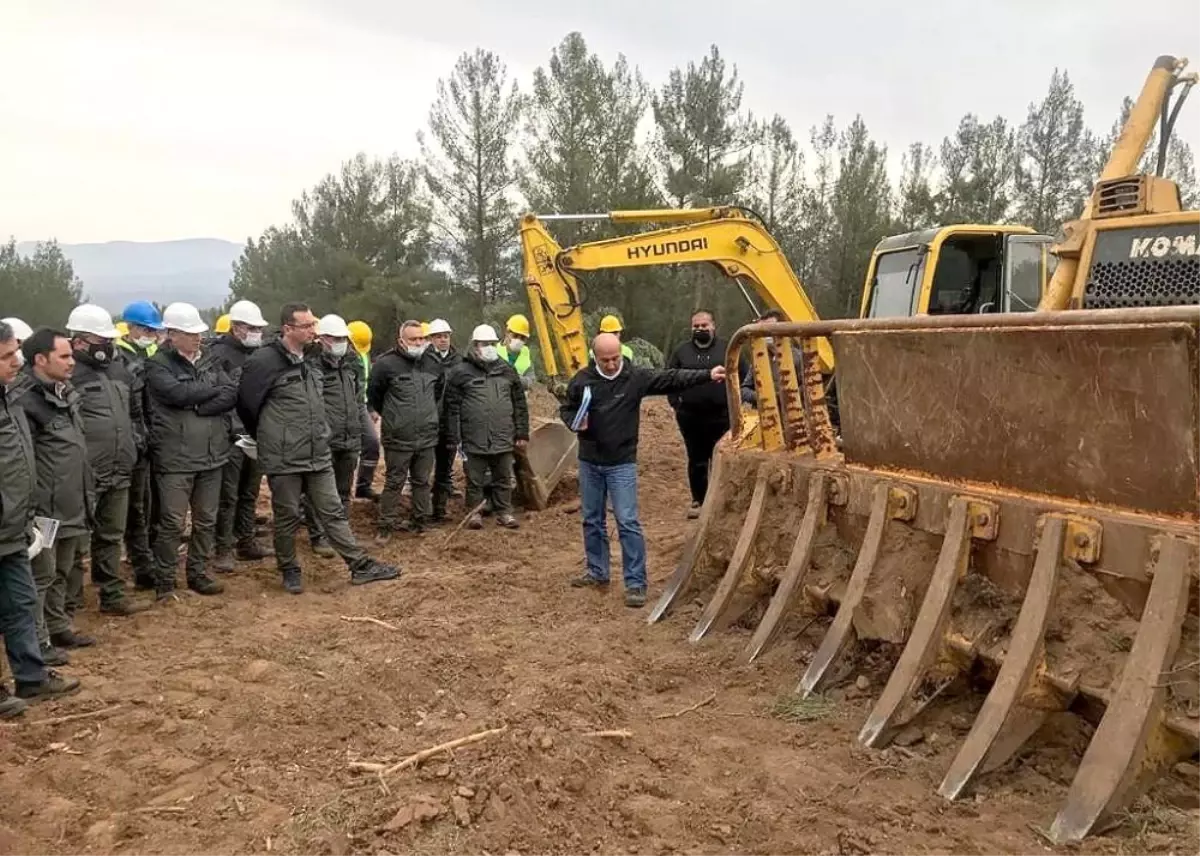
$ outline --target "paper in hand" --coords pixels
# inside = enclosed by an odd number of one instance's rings
[[[252,460],[257,460],[257,442],[247,435],[241,434],[235,444],[237,446],[242,449],[245,455]]]
[[[586,420],[592,397],[590,386],[585,386],[583,391],[581,404],[572,422],[570,427],[573,432],[578,432]]]

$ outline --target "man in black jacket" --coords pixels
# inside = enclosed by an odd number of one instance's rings
[[[280,337],[264,346],[245,363],[239,386],[237,408],[246,432],[255,439],[257,459],[269,482],[274,516],[276,562],[282,574],[284,588],[295,595],[303,592],[302,577],[295,550],[295,533],[302,520],[302,496],[307,495],[315,517],[327,541],[349,566],[352,585],[397,578],[398,568],[370,559],[354,539],[334,477],[330,444],[331,431],[326,413],[320,370],[305,359],[306,349],[314,338],[317,320],[306,304],[292,303],[282,306]]]
[[[728,407],[724,385],[709,384],[670,394],[668,400],[675,412],[678,425],[685,444],[688,463],[688,478],[692,501],[688,514],[689,519],[697,517],[707,491],[709,470],[715,446],[730,427]],[[701,310],[693,313],[691,320],[692,339],[679,345],[665,364],[671,369],[709,369],[724,362],[727,343],[716,335],[716,327],[711,311]],[[748,360],[742,359],[741,373],[744,377],[749,371]]]
[[[387,543],[396,528],[418,533],[424,530],[432,515],[431,478],[435,462],[435,449],[440,431],[439,407],[443,378],[426,353],[427,344],[419,321],[411,320],[401,324],[397,347],[382,356],[373,367],[368,385],[368,406],[381,416],[381,440],[386,464],[385,485],[380,504],[378,543]],[[411,480],[411,521],[399,526],[399,500],[406,480]]]
[[[222,469],[228,459],[230,444],[227,416],[235,401],[237,388],[230,377],[201,351],[201,334],[208,330],[195,307],[185,303],[173,303],[164,310],[163,319],[168,341],[146,363],[146,378],[151,400],[150,437],[149,444],[156,492],[157,512],[152,540],[156,563],[156,597],[161,601],[174,596],[179,547],[186,516],[191,512],[191,530],[187,550],[186,575],[188,588],[202,595],[218,595],[224,587],[206,574],[206,566],[212,555]]]
[[[45,666],[38,640],[38,594],[30,563],[30,554],[40,552],[40,537],[30,537],[37,481],[34,449],[27,423],[20,409],[10,402],[9,389],[17,376],[21,356],[13,327],[0,321],[0,632],[16,688],[16,697],[12,697],[5,686],[0,682],[0,719],[20,716],[26,708],[25,699],[47,698],[72,692],[80,686],[77,678],[64,678]]]
[[[439,523],[445,519],[448,500],[455,495],[452,476],[457,447],[449,442],[448,431],[445,418],[445,392],[447,380],[463,361],[463,357],[454,347],[451,340],[453,331],[448,322],[438,317],[429,323],[429,348],[426,352],[431,365],[435,367],[442,380],[442,399],[441,403],[442,422],[436,447],[432,494],[432,520]]]
[[[466,505],[468,509],[476,509],[481,503],[490,472],[491,497],[498,524],[506,528],[517,528],[519,524],[512,513],[513,450],[526,446],[529,435],[529,415],[522,383],[514,368],[499,357],[497,348],[498,338],[493,328],[482,324],[474,330],[470,349],[457,369],[447,376],[445,398],[445,444],[452,452],[461,444],[467,456],[467,478]],[[473,529],[483,528],[482,516],[475,510],[467,525]]]
[[[642,399],[649,395],[674,393],[726,378],[723,364],[707,370],[668,369],[657,371],[628,364],[622,359],[620,338],[612,334],[600,334],[593,342],[594,361],[574,376],[568,387],[566,399],[559,412],[568,427],[574,423],[583,405],[586,390],[590,390],[590,404],[576,429],[579,437],[579,474],[587,573],[571,582],[573,586],[606,588],[609,580],[610,552],[605,513],[605,500],[611,500],[621,546],[626,606],[641,607],[646,603],[645,545],[639,518],[636,461]]]
[[[255,561],[270,556],[272,552],[256,538],[255,509],[263,475],[256,461],[245,454],[235,441],[222,472],[222,483],[216,525],[214,569],[224,574],[234,571],[234,560]],[[247,300],[239,300],[229,310],[230,329],[208,346],[207,353],[236,384],[246,361],[262,344],[267,323],[257,305]],[[234,409],[229,415],[231,438],[234,442],[243,431],[243,427]]]

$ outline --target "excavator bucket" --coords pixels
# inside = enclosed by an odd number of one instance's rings
[[[777,645],[799,647],[804,668],[794,692],[815,694],[882,665],[879,691],[857,737],[864,746],[882,748],[903,728],[931,723],[960,701],[979,709],[938,789],[943,798],[956,800],[1019,754],[1038,753],[1061,736],[1041,725],[1070,711],[1095,728],[1056,813],[1041,819],[1054,843],[1077,841],[1108,826],[1165,771],[1196,753],[1200,739],[1197,622],[1198,525],[1200,518],[1199,308],[1175,307],[981,316],[934,316],[745,326],[731,342],[727,369],[733,428],[718,449],[710,491],[696,528],[650,620],[683,616],[693,643],[721,630],[746,633],[745,661],[752,662]],[[837,364],[840,438],[830,424],[811,341],[828,335]],[[737,403],[737,354],[745,344],[751,347],[758,410],[743,415]],[[778,343],[778,365],[791,367],[791,350],[799,348],[801,370],[772,370],[765,336]]]
[[[515,465],[518,492],[522,502],[528,509],[543,510],[548,506],[551,495],[576,458],[577,436],[560,421],[536,417],[530,417],[530,439],[525,449],[517,453]]]

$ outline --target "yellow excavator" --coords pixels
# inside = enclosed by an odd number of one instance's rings
[[[933,727],[961,738],[938,790],[949,801],[1012,771],[1015,757],[1062,751],[1061,730],[1041,727],[1077,716],[1094,728],[1060,808],[1044,818],[1046,838],[1071,843],[1119,822],[1131,802],[1200,746],[1197,609],[1200,515],[1200,212],[1183,209],[1174,183],[1136,170],[1157,121],[1164,147],[1194,75],[1184,75],[1185,60],[1158,58],[1083,211],[1056,244],[1022,230],[945,230],[886,239],[871,259],[859,319],[748,324],[731,337],[727,359],[731,433],[720,443],[701,516],[650,619],[691,622],[693,644],[721,631],[745,636],[744,661],[773,656],[801,660],[796,694],[815,695],[865,675],[879,691],[857,737],[866,747],[884,748],[900,731]],[[821,342],[831,347],[836,363],[841,436],[836,443],[823,395]],[[749,432],[739,399],[738,360],[748,346],[758,397],[757,425]],[[765,362],[767,336],[778,344],[783,365],[798,348],[801,371],[773,374]],[[979,711],[968,728],[944,714],[956,705]]]

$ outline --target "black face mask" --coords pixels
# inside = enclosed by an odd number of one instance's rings
[[[711,344],[713,340],[713,331],[705,329],[694,329],[692,333],[692,339],[697,346],[705,347]]]
[[[81,350],[97,363],[107,364],[112,361],[114,350],[114,346],[112,342],[104,342],[99,344],[81,343]]]

